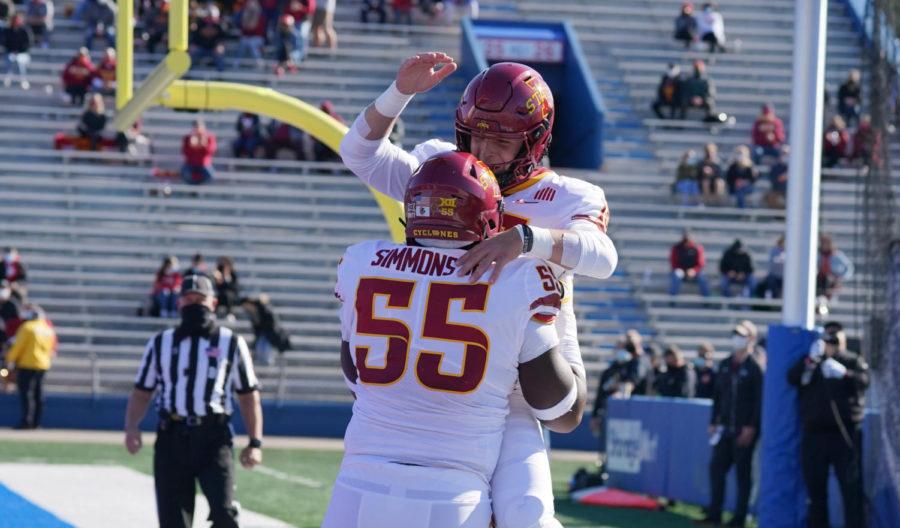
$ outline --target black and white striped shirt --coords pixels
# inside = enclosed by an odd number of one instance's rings
[[[245,339],[226,327],[216,327],[208,337],[175,334],[179,331],[174,328],[162,331],[148,341],[134,387],[147,391],[155,391],[158,387],[157,408],[160,412],[188,416],[204,416],[214,414],[232,414],[233,406],[231,395],[232,389],[241,394],[260,389]]]

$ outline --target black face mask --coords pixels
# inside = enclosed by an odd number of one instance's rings
[[[630,342],[629,342],[625,344],[625,350],[632,354],[636,353],[636,349],[634,344]]]
[[[200,304],[191,304],[182,308],[181,312],[182,318],[181,326],[188,334],[200,334],[205,332],[212,326],[214,318],[213,312],[207,306]]]

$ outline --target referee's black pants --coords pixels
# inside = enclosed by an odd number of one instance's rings
[[[44,376],[46,371],[42,370],[24,369],[18,369],[16,375],[16,381],[20,398],[21,410],[21,419],[19,427],[29,429],[39,427],[43,408],[43,395],[42,388]]]
[[[808,497],[808,506],[807,527],[812,528],[829,528],[828,493],[829,467],[833,467],[841,490],[845,528],[862,528],[867,526],[865,515],[861,457],[861,431],[857,425],[848,431],[852,445],[851,446],[839,431],[829,432],[804,432],[801,447],[801,461]]]
[[[158,429],[154,455],[154,470],[158,517],[161,528],[188,528],[192,526],[196,491],[195,480],[199,481],[200,487],[210,506],[210,520],[215,528],[238,528],[239,505],[234,501],[234,478],[232,433],[228,424],[220,424],[191,427],[181,424],[169,422]]]
[[[718,443],[714,446],[709,468],[711,492],[711,502],[707,517],[720,522],[725,498],[726,478],[731,466],[735,465],[737,485],[737,498],[733,521],[737,523],[743,523],[748,513],[750,496],[752,488],[752,465],[756,439],[747,446],[742,447],[737,445],[736,435],[728,433],[723,433]]]

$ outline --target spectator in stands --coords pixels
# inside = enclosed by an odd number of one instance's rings
[[[695,398],[713,399],[715,383],[715,375],[714,360],[715,350],[712,344],[708,342],[704,342],[699,345],[696,358],[694,360],[694,369],[696,377]]]
[[[777,209],[784,209],[785,205],[789,167],[788,165],[790,150],[789,145],[783,145],[780,150],[780,154],[777,161],[770,167],[768,177],[770,184],[770,188],[766,195],[765,200],[769,208]]]
[[[8,25],[10,20],[16,9],[14,3],[10,0],[0,0],[0,31],[4,30]]]
[[[768,299],[779,299],[782,295],[785,257],[786,255],[785,248],[785,235],[780,235],[775,245],[770,251],[768,263],[768,272],[761,286],[762,288],[760,297]]]
[[[263,14],[263,10],[258,0],[248,0],[244,5],[243,9],[240,14],[239,23],[239,27],[241,35],[238,58],[242,59],[249,56],[255,59],[257,67],[261,67],[263,63],[262,49],[265,43],[267,28],[266,18]]]
[[[590,423],[591,430],[599,439],[599,454],[601,468],[605,462],[606,444],[605,438],[606,426],[606,408],[608,399],[626,399],[630,397],[634,388],[633,384],[626,374],[626,367],[631,359],[631,355],[624,347],[624,340],[620,340],[613,351],[612,359],[607,367],[601,374],[594,402]]]
[[[233,157],[239,158],[243,157],[248,158],[256,158],[256,151],[261,146],[263,141],[260,120],[258,115],[248,112],[244,112],[238,116],[235,128],[237,132],[237,136],[232,144],[232,151]]]
[[[98,37],[105,39],[107,47],[115,47],[115,5],[106,0],[85,0],[84,5],[80,12],[81,18],[85,23],[85,46],[88,50],[92,49],[94,39]]]
[[[713,143],[707,143],[704,147],[704,156],[697,167],[697,176],[705,203],[717,203],[725,193],[726,189],[726,185],[725,180],[722,175],[721,163],[718,156],[718,147]]]
[[[848,126],[854,126],[860,115],[861,103],[861,95],[860,72],[858,69],[851,69],[845,82],[839,87],[837,97],[837,104],[838,112]]]
[[[838,115],[833,116],[829,125],[824,132],[824,139],[822,147],[822,161],[823,167],[830,168],[834,167],[847,158],[848,150],[850,143],[850,136],[845,124],[844,119]]]
[[[239,296],[239,288],[238,277],[234,269],[234,265],[233,261],[230,257],[224,256],[218,259],[216,268],[213,273],[213,277],[216,290],[216,295],[218,300],[217,313],[232,320],[234,319],[233,311],[238,302]]]
[[[697,176],[697,168],[694,163],[694,159],[696,155],[694,151],[689,149],[682,156],[676,171],[676,178],[673,187],[673,192],[678,198],[678,202],[682,205],[697,205],[700,195],[700,188]]]
[[[306,156],[303,145],[303,132],[296,128],[288,124],[272,119],[267,127],[267,133],[264,144],[266,159],[284,159],[305,160]]]
[[[624,366],[624,380],[631,384],[632,388],[631,395],[648,395],[653,387],[653,367],[649,355],[643,343],[643,338],[637,330],[633,329],[629,329],[625,334],[623,341],[625,350],[629,353],[630,357],[629,361]]]
[[[171,3],[167,0],[163,0],[148,9],[144,17],[144,31],[141,36],[142,39],[145,43],[147,51],[152,54],[156,52],[156,48],[159,44],[167,42],[168,20],[168,14]]]
[[[114,95],[116,87],[116,66],[117,62],[115,49],[110,47],[106,49],[103,58],[97,67],[97,74],[92,82],[97,91],[105,95]]]
[[[184,276],[197,275],[202,275],[212,279],[214,275],[209,270],[204,257],[201,253],[198,252],[192,257],[190,266],[183,273]]]
[[[241,303],[251,322],[255,338],[253,346],[254,352],[254,362],[263,365],[272,365],[271,350],[273,346],[281,353],[291,349],[290,336],[281,324],[279,318],[272,308],[268,295],[261,293],[257,299],[249,298],[243,299]]]
[[[223,42],[225,36],[225,32],[219,17],[207,16],[197,23],[195,28],[191,34],[191,58],[193,62],[198,64],[206,58],[212,61],[217,71],[224,71],[224,62],[223,58],[225,50]]]
[[[683,41],[685,49],[689,49],[693,42],[697,41],[697,21],[694,16],[693,4],[689,1],[682,4],[680,15],[674,20],[674,39],[678,41]]]
[[[825,302],[835,299],[844,281],[852,277],[855,271],[852,261],[837,246],[830,235],[824,233],[820,235],[819,242],[818,268],[816,286],[816,295],[824,298]]]
[[[129,129],[123,132],[117,132],[116,139],[120,152],[126,153],[133,157],[145,158],[152,153],[152,144],[149,138],[141,132],[142,123],[138,118]]]
[[[313,145],[313,153],[315,161],[341,161],[340,155],[332,150],[326,145],[318,140],[314,140]],[[328,100],[324,100],[320,105],[319,109],[326,114],[333,118],[340,123],[345,124],[344,120],[335,110],[332,102]]]
[[[203,120],[196,120],[190,133],[183,138],[182,151],[185,161],[181,171],[183,182],[190,184],[201,184],[210,181],[213,177],[212,158],[217,148],[215,134],[206,130]]]
[[[374,14],[377,15],[379,24],[385,24],[387,16],[386,9],[386,0],[362,0],[362,3],[360,13],[360,18],[362,23],[368,23],[370,15]]]
[[[290,0],[284,14],[291,15],[294,20],[294,26],[298,41],[298,47],[299,53],[295,60],[298,64],[304,60],[308,54],[310,35],[312,24],[312,18],[316,8],[316,0]]]
[[[725,38],[724,20],[716,5],[711,3],[703,4],[701,12],[696,15],[697,25],[697,32],[701,40],[708,43],[710,53],[721,52],[725,52]]]
[[[728,189],[730,195],[735,197],[738,208],[742,208],[746,207],[747,197],[751,195],[754,191],[754,185],[758,177],[758,172],[754,165],[750,155],[750,149],[746,146],[742,145],[737,147],[734,152],[734,157],[726,173],[726,181]]]
[[[103,137],[103,132],[107,123],[107,117],[105,113],[105,106],[102,95],[98,93],[93,93],[89,100],[88,105],[85,111],[81,116],[77,129],[79,136],[88,140],[90,145],[90,150],[98,150],[101,144]]]
[[[690,231],[686,229],[683,232],[682,240],[673,246],[670,253],[670,263],[672,270],[671,274],[670,295],[677,296],[684,281],[696,282],[700,289],[701,294],[705,297],[709,296],[708,282],[702,272],[705,265],[704,249],[701,243],[695,242]]]
[[[715,107],[715,87],[712,81],[707,76],[705,63],[700,60],[695,60],[693,67],[693,74],[682,81],[679,114],[679,118],[684,119],[686,114],[686,110],[694,108],[699,108],[705,111],[704,119],[708,121],[715,119],[713,115]]]
[[[15,336],[16,332],[22,321],[20,314],[20,309],[21,305],[24,301],[22,290],[14,290],[10,283],[4,280],[0,280],[0,323],[0,351],[4,350],[10,345],[12,340]]]
[[[40,426],[43,407],[43,383],[45,374],[51,367],[51,360],[56,354],[58,343],[56,333],[38,305],[25,305],[23,312],[23,321],[16,332],[14,342],[7,352],[5,359],[7,365],[14,365],[22,412],[20,422],[14,429],[35,429]]]
[[[218,21],[221,19],[221,12],[215,0],[202,0],[191,4],[193,10],[192,17],[195,20],[214,19]]]
[[[865,114],[860,117],[858,127],[853,139],[853,146],[852,159],[863,167],[877,166],[881,166],[880,148],[881,150],[881,135],[872,126],[870,115]]]
[[[23,263],[17,249],[13,247],[7,247],[4,251],[2,263],[0,267],[0,282],[5,281],[10,288],[14,291],[23,286],[27,280],[27,269]]]
[[[651,106],[654,112],[659,119],[666,119],[662,112],[662,108],[666,106],[669,110],[668,114],[668,119],[674,119],[676,110],[679,108],[681,98],[680,89],[682,83],[681,70],[677,64],[670,63],[666,72],[662,77],[657,88],[657,95],[656,99]]]
[[[34,39],[31,28],[25,24],[21,13],[17,13],[12,16],[9,27],[2,31],[2,41],[6,54],[6,62],[4,86],[9,87],[12,81],[11,77],[13,69],[19,77],[20,86],[24,90],[30,89],[30,84],[27,78],[27,68],[30,61],[30,49],[33,44]]]
[[[277,54],[278,65],[276,67],[275,71],[277,75],[282,76],[287,70],[295,74],[298,70],[298,64],[302,61],[304,48],[302,46],[298,32],[295,27],[294,20],[291,15],[284,15],[280,20],[274,38]]]
[[[81,47],[75,57],[65,66],[62,75],[62,79],[64,87],[64,91],[68,94],[73,105],[79,106],[83,105],[85,95],[90,87],[93,79],[96,74],[96,68],[90,58],[88,48]]]
[[[166,318],[177,317],[178,313],[177,307],[177,303],[182,281],[182,276],[178,271],[178,259],[174,256],[167,256],[163,261],[156,273],[151,296],[153,304],[149,314]]]
[[[746,250],[740,240],[736,239],[730,247],[724,252],[719,265],[721,277],[721,295],[724,297],[731,297],[731,287],[736,284],[742,286],[741,297],[749,298],[754,290],[756,282],[753,273],[754,272],[751,255]]]
[[[53,0],[28,0],[25,7],[25,22],[30,27],[35,39],[35,44],[39,44],[43,48],[48,48],[50,37],[54,27],[54,5]]]
[[[673,343],[666,347],[664,354],[666,369],[655,378],[654,385],[656,394],[663,397],[678,398],[693,398],[695,393],[696,377],[693,365],[686,363],[679,347]]]
[[[647,391],[645,395],[657,395],[656,386],[656,380],[665,373],[667,369],[664,357],[664,351],[661,345],[656,342],[652,341],[644,345],[644,351],[647,359],[650,365],[650,369],[647,382]]]
[[[336,0],[321,0],[317,5],[313,16],[311,32],[312,32],[312,45],[317,47],[326,46],[331,49],[337,48],[337,36],[333,24],[336,5]]]
[[[753,152],[753,161],[757,164],[761,163],[764,156],[776,159],[779,155],[780,149],[785,140],[785,134],[783,122],[775,113],[773,105],[767,103],[762,106],[760,115],[757,118],[753,126],[752,134]]]
[[[752,474],[752,463],[754,450],[759,434],[761,411],[763,378],[762,369],[753,354],[757,338],[756,326],[747,321],[737,324],[732,333],[732,355],[720,363],[717,370],[713,404],[709,428],[710,443],[713,447],[709,470],[711,499],[707,514],[701,523],[716,526],[721,525],[727,474],[732,466],[736,466],[737,488],[737,502],[733,518],[728,526],[744,527],[753,483]]]
[[[391,6],[393,14],[393,22],[396,24],[412,25],[412,18],[413,0],[391,0]]]

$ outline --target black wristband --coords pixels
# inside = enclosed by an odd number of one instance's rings
[[[262,446],[262,442],[260,439],[256,438],[250,438],[248,443],[248,447],[253,448],[261,448]]]
[[[523,248],[522,253],[528,253],[533,249],[534,238],[532,230],[527,224],[521,224],[522,228],[523,244]]]

